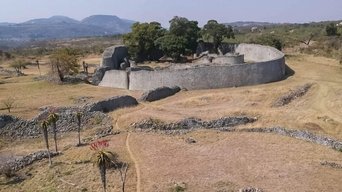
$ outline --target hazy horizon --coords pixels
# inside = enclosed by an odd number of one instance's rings
[[[50,1],[42,0],[1,0],[0,5],[0,22],[19,23],[38,18],[48,18],[55,15],[61,15],[80,20],[91,15],[115,15],[121,18],[142,22],[156,21],[162,23],[163,26],[167,26],[170,19],[174,16],[182,16],[192,20],[197,20],[202,26],[208,19],[214,19],[223,22],[250,21],[280,23],[302,23],[332,20],[342,20],[342,1],[336,0],[291,0],[285,1],[263,0],[256,1],[250,0],[234,0],[230,1],[220,0],[195,0],[174,0],[170,1],[154,0],[127,0],[123,1],[113,0],[74,0],[71,2],[68,0]]]

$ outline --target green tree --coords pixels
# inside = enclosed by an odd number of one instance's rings
[[[181,56],[181,54],[184,54],[186,49],[186,46],[187,42],[185,38],[181,36],[177,36],[172,34],[168,34],[156,40],[155,43],[164,53],[165,55],[170,57],[176,62],[180,60]]]
[[[327,25],[325,29],[326,31],[327,36],[334,36],[338,35],[337,30],[337,28],[335,24],[333,23],[329,23],[331,24]]]
[[[57,73],[58,77],[62,82],[64,80],[64,76],[69,74],[78,73],[79,66],[79,61],[80,55],[76,50],[67,48],[62,48],[64,49],[58,49],[53,52],[50,56],[50,61],[52,68],[53,72]]]
[[[174,18],[169,21],[170,25],[169,32],[170,34],[175,36],[184,38],[185,39],[185,43],[184,44],[186,53],[191,53],[195,52],[198,44],[197,41],[199,37],[200,33],[200,29],[198,26],[198,22],[196,21],[190,21],[187,19],[188,18],[175,16]],[[176,40],[179,41],[179,39]]]
[[[58,152],[57,143],[57,122],[59,118],[58,114],[53,112],[51,113],[50,113],[48,117],[48,121],[50,125],[52,124],[53,131],[54,137],[55,147],[55,151]]]
[[[123,40],[124,38],[124,44],[128,47],[131,57],[137,62],[141,62],[145,60],[153,60],[155,59],[153,55],[157,52],[158,52],[158,48],[155,46],[154,41],[160,37],[164,35],[166,30],[162,28],[160,23],[156,22],[152,22],[150,23],[134,23],[132,27],[132,32],[128,33],[129,34],[124,35]]]
[[[51,163],[51,158],[50,153],[48,139],[48,132],[47,127],[48,129],[49,122],[45,120],[45,122],[44,120],[41,124],[41,126],[43,133],[44,139],[48,154],[49,162],[49,166],[51,166],[52,162]]]
[[[234,33],[231,26],[227,26],[223,24],[219,24],[216,20],[209,20],[206,25],[205,24],[202,30],[201,31],[202,39],[208,42],[212,42],[214,46],[215,51],[218,51],[218,48],[221,44],[225,37],[226,38],[235,38],[234,35]]]

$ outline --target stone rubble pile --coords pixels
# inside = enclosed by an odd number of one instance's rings
[[[82,112],[82,129],[95,128],[110,128],[112,125],[112,118],[103,112],[108,112],[120,108],[128,107],[137,105],[138,103],[134,97],[128,96],[117,96],[111,98],[87,104],[79,107],[75,106],[67,107],[53,107],[49,106],[40,108],[42,112],[32,119],[26,120],[9,115],[0,115],[0,136],[5,137],[9,139],[24,138],[33,138],[38,137],[41,133],[41,127],[40,125],[42,121],[47,119],[48,116],[51,111],[58,114],[59,118],[57,122],[57,131],[62,132],[77,131],[78,126],[77,121],[76,112]]]
[[[13,171],[17,171],[29,165],[30,165],[36,161],[42,160],[43,159],[48,158],[48,152],[46,151],[39,151],[22,157],[16,158],[17,159],[7,161],[1,168],[0,166],[0,170],[3,170],[6,166],[6,168],[10,168]],[[52,157],[56,156],[60,154],[59,152],[51,152],[50,150],[50,156]]]
[[[295,99],[304,96],[309,90],[312,86],[314,84],[308,83],[306,84],[298,87],[294,90],[292,90],[288,93],[280,97],[274,102],[272,106],[275,107],[280,107],[288,104],[294,100]]]
[[[224,117],[219,119],[207,121],[204,121],[200,119],[196,118],[188,118],[177,122],[171,123],[166,123],[159,120],[151,119],[144,120],[140,122],[136,123],[133,123],[132,126],[133,127],[137,129],[148,131],[159,130],[187,130],[199,128],[204,128],[209,129],[227,127],[231,127],[239,125],[242,125],[255,122],[258,119],[254,117],[240,116],[236,116],[238,117]]]

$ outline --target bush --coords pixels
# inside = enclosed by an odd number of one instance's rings
[[[259,44],[264,45],[275,47],[277,49],[281,51],[284,46],[281,40],[278,38],[272,35],[262,35],[253,40],[252,41],[251,43]]]
[[[54,52],[50,57],[50,63],[52,67],[52,72],[58,74],[59,77],[61,81],[63,81],[65,75],[70,75],[74,73],[78,73],[78,70],[80,66],[79,63],[79,59],[80,55],[75,49],[63,48],[64,49],[59,49]]]
[[[334,36],[338,35],[337,30],[337,28],[335,24],[333,23],[329,23],[331,24],[327,25],[325,29],[326,31],[327,36]]]
[[[27,62],[21,59],[17,59],[10,63],[10,67],[14,68],[16,71],[18,75],[22,74],[22,69],[26,68],[26,65],[30,63],[28,62]]]

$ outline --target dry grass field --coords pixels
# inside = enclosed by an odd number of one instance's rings
[[[258,117],[257,122],[239,127],[269,127],[280,126],[292,129],[304,130],[342,140],[342,67],[336,60],[308,55],[288,54],[286,63],[295,72],[283,81],[260,85],[232,88],[209,90],[183,91],[169,98],[151,103],[143,103],[133,108],[122,109],[109,113],[113,118],[113,127],[122,131],[118,135],[106,137],[110,142],[109,150],[117,152],[122,160],[130,163],[127,182],[127,191],[137,191],[137,185],[143,192],[164,191],[175,191],[177,184],[185,186],[186,191],[236,191],[243,187],[250,186],[260,188],[267,191],[342,191],[342,169],[320,165],[325,161],[342,164],[342,153],[319,145],[278,135],[257,133],[228,133],[211,130],[200,130],[182,135],[166,135],[154,133],[129,132],[133,131],[129,124],[151,117],[169,122],[189,117],[196,117],[204,119],[214,119],[225,116],[241,114]],[[77,133],[66,133],[59,136],[63,155],[53,158],[53,166],[49,169],[47,160],[42,160],[18,172],[27,179],[14,184],[6,184],[5,178],[0,177],[0,191],[101,191],[98,169],[88,162],[92,152],[88,146],[75,147]],[[36,115],[39,107],[46,105],[72,105],[75,98],[82,96],[90,96],[92,100],[125,94],[139,97],[141,93],[118,89],[103,88],[84,84],[72,85],[57,85],[32,79],[40,74],[32,67],[24,70],[29,76],[8,78],[0,77],[0,101],[11,96],[15,96],[17,105],[11,114],[26,118],[30,118]],[[0,157],[18,156],[45,149],[42,138],[14,141],[1,140]],[[282,107],[272,107],[273,102],[279,97],[306,83],[314,83],[307,94]],[[108,191],[120,191],[118,172],[111,171],[108,174]],[[83,138],[92,134],[95,130],[87,130],[82,133]],[[186,143],[185,139],[190,137],[198,141],[193,144]],[[99,59],[93,56],[86,59],[95,63]],[[75,161],[83,161],[87,163],[76,164]],[[127,148],[127,142],[130,147],[131,155]],[[7,114],[6,110],[1,110],[0,113]],[[43,72],[48,70],[46,63]],[[129,141],[126,134],[130,134]]]

